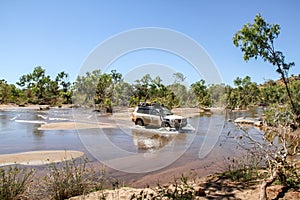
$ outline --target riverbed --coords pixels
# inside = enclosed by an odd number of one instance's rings
[[[183,174],[194,176],[204,176],[229,169],[226,163],[227,158],[239,155],[240,151],[236,147],[235,141],[231,138],[229,133],[235,129],[235,125],[227,120],[243,116],[254,117],[256,112],[225,113],[220,111],[213,114],[201,114],[188,118],[189,128],[179,131],[159,130],[153,128],[137,127],[130,120],[130,110],[123,110],[112,115],[104,115],[90,110],[63,108],[52,108],[48,110],[14,108],[0,110],[0,154],[6,154],[32,151],[61,150],[72,150],[84,152],[85,156],[96,166],[105,165],[107,175],[122,181],[126,184],[141,187],[155,184],[159,181],[164,182],[172,181],[174,177]],[[64,124],[68,124],[68,128],[64,128]]]

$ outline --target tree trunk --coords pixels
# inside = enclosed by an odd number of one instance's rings
[[[279,172],[277,168],[271,175],[272,176],[267,179],[264,179],[264,180],[260,188],[260,200],[267,200],[267,187],[271,185],[275,180],[277,177]]]
[[[297,124],[298,126],[300,122],[300,120],[298,110],[297,110],[293,100],[292,97],[291,93],[289,89],[288,84],[287,77],[285,77],[284,73],[281,68],[281,67],[278,66],[278,68],[279,70],[284,83],[286,91],[287,91],[288,96],[292,109],[292,110],[294,114],[294,118]]]

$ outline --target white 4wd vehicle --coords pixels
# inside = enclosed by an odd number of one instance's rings
[[[154,104],[150,105],[147,103],[143,103],[136,107],[133,113],[132,114],[132,121],[137,125],[144,126],[151,125],[149,126],[162,127],[170,127],[178,129],[186,126],[187,124],[187,119],[184,117],[176,115],[174,115],[171,111],[164,107],[158,104]]]

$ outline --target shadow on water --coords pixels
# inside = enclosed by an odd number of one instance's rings
[[[173,142],[176,143],[174,146],[177,144],[184,144],[187,137],[186,133],[171,132],[169,133],[156,131],[154,128],[154,130],[132,129],[132,136],[133,142],[137,149],[139,153],[152,152],[163,148],[169,145]]]

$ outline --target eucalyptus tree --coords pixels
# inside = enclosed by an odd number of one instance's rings
[[[251,82],[251,77],[247,76],[243,78],[237,77],[234,81],[234,85],[237,87],[233,90],[236,94],[236,98],[237,104],[236,104],[238,107],[246,109],[249,105],[255,105],[259,103],[260,101],[260,91],[256,82]]]
[[[85,75],[79,76],[77,76],[75,83],[74,81],[73,94],[74,92],[73,99],[73,103],[81,105],[90,106],[94,105],[95,95],[95,93],[99,76],[101,75],[101,71],[99,70],[95,70],[91,72],[86,72]]]
[[[113,71],[112,69],[110,75],[114,84],[115,84],[121,81],[122,79],[122,74],[118,72],[116,72],[118,71],[114,69]]]
[[[174,83],[180,83],[184,82],[186,78],[182,73],[178,72],[174,73],[173,74],[174,79],[175,77]]]
[[[277,24],[272,25],[267,23],[258,13],[255,18],[253,24],[248,23],[244,25],[242,29],[237,32],[233,38],[234,45],[241,48],[241,50],[244,54],[244,60],[247,61],[253,58],[255,59],[260,58],[276,67],[276,72],[280,74],[286,92],[288,97],[291,109],[287,109],[287,106],[276,106],[274,110],[269,109],[268,112],[271,123],[276,124],[278,128],[270,131],[273,133],[277,133],[279,143],[272,141],[268,142],[265,140],[256,141],[246,130],[244,136],[239,138],[247,138],[246,143],[251,144],[250,153],[254,145],[261,149],[261,153],[266,160],[268,167],[269,176],[262,181],[261,187],[260,200],[267,200],[267,195],[266,191],[268,186],[269,186],[278,178],[282,183],[286,185],[288,181],[287,174],[295,169],[295,165],[287,159],[292,159],[292,157],[288,157],[291,151],[293,152],[293,156],[299,153],[299,144],[297,143],[293,149],[288,142],[288,136],[291,136],[291,125],[295,122],[299,125],[300,118],[299,117],[299,111],[296,106],[289,86],[288,71],[295,64],[292,62],[286,62],[285,57],[282,52],[275,49],[275,39],[277,39],[280,33],[280,26]],[[291,115],[288,113],[292,113],[292,118]]]
[[[67,80],[68,74],[64,72],[60,72],[53,81],[50,76],[46,74],[46,70],[40,66],[38,66],[34,68],[33,72],[25,75],[22,75],[17,83],[17,85],[21,86],[27,95],[28,98],[31,103],[38,103],[55,104],[61,101],[60,99],[62,95],[61,92],[65,92],[66,93],[69,91],[71,83]],[[15,90],[14,90],[15,93],[19,91]]]
[[[139,101],[142,101],[147,102],[145,101],[150,100],[149,97],[150,96],[149,91],[150,86],[152,79],[150,75],[151,74],[145,74],[141,79],[137,80],[135,80],[135,84],[133,84],[133,99],[136,99],[131,101],[135,103],[139,103]],[[153,88],[153,85],[152,86]]]
[[[176,96],[178,103],[177,103],[178,105],[176,106],[188,106],[193,103],[190,102],[193,100],[191,95],[188,92],[188,90],[186,86],[178,82],[172,84],[167,86],[167,90],[171,92]]]
[[[7,103],[9,103],[11,101],[11,97],[12,93],[11,92],[11,88],[9,84],[8,84],[6,80],[2,79],[1,81],[0,79],[0,104]]]
[[[184,82],[186,79],[186,78],[182,73],[178,72],[174,73],[173,74],[174,80],[173,84],[167,86],[168,91],[172,92],[176,97],[176,102],[177,106],[187,106],[192,105],[192,101],[194,100],[191,94],[189,94],[188,89],[184,84]]]
[[[10,84],[11,100],[12,103],[17,103],[15,104],[23,105],[28,101],[27,97],[22,89],[18,88],[15,84]]]
[[[280,104],[278,105],[284,104],[287,100],[288,99],[283,85],[282,84],[278,84],[276,81],[272,80],[268,80],[262,85],[260,90],[261,92],[261,96],[263,103],[272,104]]]
[[[107,108],[107,111],[112,111],[112,105],[113,101],[112,98],[114,90],[115,85],[121,80],[122,76],[114,70],[109,74],[107,73],[103,73],[99,70],[95,70],[91,72],[86,72],[85,75],[78,76],[74,84],[73,91],[74,91],[73,100],[74,103],[91,107],[96,106],[96,109],[100,109],[104,107]]]
[[[212,106],[223,107],[225,106],[226,102],[225,84],[212,84],[208,89],[212,102]]]
[[[165,85],[162,83],[162,79],[158,76],[156,76],[153,80],[150,74],[146,74],[140,79],[135,81],[135,84],[133,84],[132,89],[132,95],[130,99],[130,105],[135,105],[140,102],[147,102],[147,101],[164,104],[164,105],[170,109],[175,106],[178,106],[179,102],[179,101],[175,94],[171,89],[170,91],[170,87]]]
[[[110,74],[102,73],[104,74],[99,75],[99,76],[96,83],[95,96],[94,98],[95,104],[98,104],[99,108],[106,107],[107,109],[107,111],[111,111],[112,105],[112,99],[111,101],[113,90],[113,80]]]
[[[225,88],[226,104],[226,106],[224,106],[228,109],[233,110],[236,108],[237,108],[238,104],[238,96],[235,88],[231,87],[230,85],[226,85]]]
[[[300,107],[300,92],[299,94],[300,88],[300,77],[299,75],[297,79],[292,81],[291,84],[291,90],[294,95],[295,101],[296,106],[299,107]]]
[[[46,76],[45,71],[41,66],[38,66],[34,68],[33,72],[25,75],[22,75],[17,83],[17,85],[18,85],[26,89],[27,90],[31,90],[38,100],[38,103],[41,103],[45,98],[45,94],[46,86],[50,81],[50,76]]]
[[[66,72],[62,71],[56,76],[55,81],[57,84],[59,92],[60,94],[58,95],[62,97],[60,98],[63,98],[63,102],[66,103],[71,103],[72,92],[71,89],[71,82],[69,80],[69,76]]]
[[[247,61],[253,58],[255,59],[260,58],[276,67],[276,72],[279,73],[284,84],[295,119],[299,122],[300,120],[299,115],[299,111],[295,105],[289,86],[288,73],[289,69],[294,66],[294,62],[286,62],[285,57],[282,52],[275,49],[275,39],[277,39],[280,33],[280,26],[277,24],[269,24],[264,20],[260,14],[257,14],[254,20],[253,24],[249,23],[245,24],[242,29],[237,32],[233,38],[233,42],[236,47],[240,47],[241,50],[244,54],[244,60]]]
[[[130,100],[133,94],[133,89],[132,85],[128,83],[123,80],[121,80],[116,84],[114,85],[113,96],[113,105],[120,106],[129,106],[130,104]]]
[[[191,83],[191,88],[190,88],[192,92],[196,95],[198,101],[198,105],[201,106],[211,106],[212,102],[211,103],[211,98],[207,87],[205,82],[202,78],[201,80],[196,82],[192,84]]]

